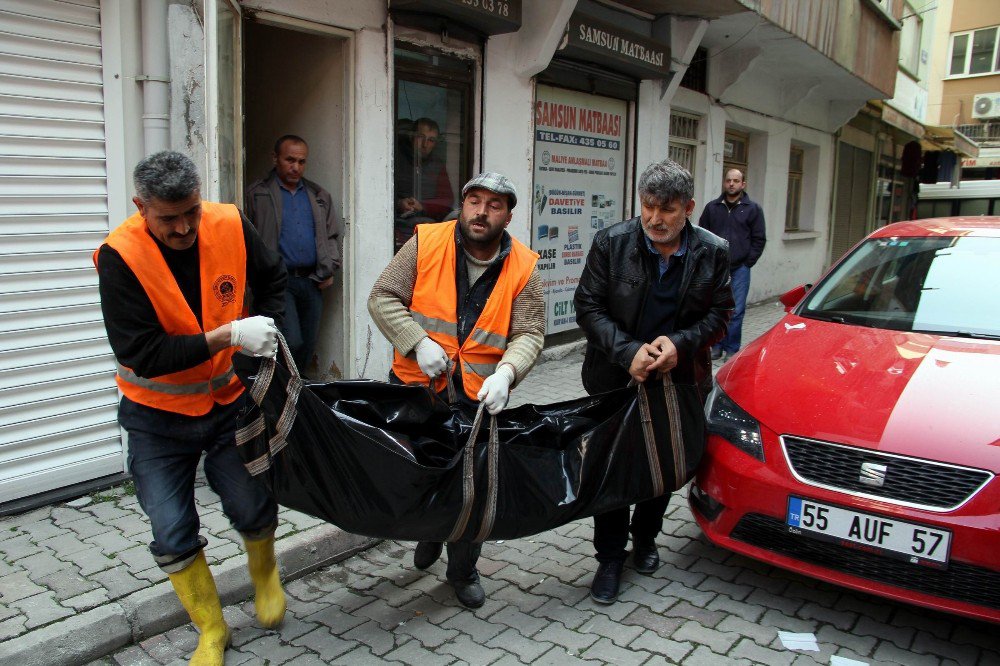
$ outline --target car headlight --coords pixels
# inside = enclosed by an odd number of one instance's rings
[[[718,385],[714,384],[706,402],[705,410],[708,430],[710,434],[718,435],[734,445],[739,449],[763,462],[765,460],[759,422],[735,403]]]

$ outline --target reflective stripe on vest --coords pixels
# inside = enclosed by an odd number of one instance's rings
[[[162,329],[168,335],[199,335],[242,317],[246,287],[246,249],[241,216],[235,206],[202,201],[197,243],[201,305],[201,321],[191,309],[155,240],[149,233],[145,221],[137,212],[110,233],[104,242],[119,254],[147,295]],[[123,394],[139,404],[183,415],[198,416],[208,413],[216,404],[230,404],[242,394],[243,386],[233,371],[232,356],[237,348],[227,347],[189,368],[151,378],[138,377],[134,371],[119,362],[116,381]],[[94,253],[95,266],[98,260],[99,250]]]
[[[415,322],[419,324],[422,328],[429,333],[434,332],[443,334],[457,339],[458,331],[457,323],[426,316],[419,312],[411,310],[411,314]]]
[[[498,364],[496,363],[490,363],[486,364],[482,363],[473,363],[463,360],[462,363],[462,369],[465,374],[472,373],[484,379],[495,372]]]
[[[462,384],[467,396],[474,401],[485,379],[495,371],[507,347],[512,304],[528,282],[539,256],[512,237],[511,250],[505,258],[497,281],[470,334],[460,347],[458,343],[458,303],[456,279],[457,248],[455,238],[457,221],[417,225],[417,277],[410,306],[410,315],[427,333],[429,337],[440,345],[462,374]],[[402,382],[426,384],[429,380],[420,370],[414,358],[403,357],[398,351],[394,353],[393,372]],[[433,385],[436,391],[444,390],[447,380],[440,376]]]
[[[200,382],[181,384],[163,382],[152,379],[140,377],[131,370],[116,361],[117,375],[124,381],[142,388],[170,395],[186,395],[207,394],[227,386],[235,375],[235,370],[231,365],[225,373],[215,376],[208,382]]]
[[[501,350],[506,350],[508,341],[506,337],[481,329],[475,328],[470,335],[471,339],[481,344]]]

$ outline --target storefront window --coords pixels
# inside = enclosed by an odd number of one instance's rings
[[[730,169],[738,169],[743,173],[745,181],[750,179],[747,171],[749,138],[748,134],[743,133],[731,130],[727,130],[725,134],[723,156],[723,179]]]
[[[895,162],[886,160],[884,156],[878,167],[877,195],[876,212],[877,212],[876,227],[881,227],[907,218],[905,207],[906,202],[905,191],[905,186]]]
[[[396,79],[395,97],[396,121],[394,156],[394,233],[396,251],[412,236],[416,224],[455,219],[460,199],[460,186],[471,177],[472,149],[472,94],[474,83],[475,62],[401,44],[395,49]]]
[[[695,176],[697,192],[697,174],[695,161],[698,139],[699,118],[688,114],[673,112],[670,118],[670,132],[668,148],[668,157],[683,166]]]
[[[628,168],[626,138],[628,134],[628,103],[622,100],[538,84],[536,90],[534,168],[532,199],[532,248],[541,255],[537,265],[541,276],[546,304],[546,333],[550,335],[576,329],[574,294],[595,233],[620,221],[624,218],[625,173]]]
[[[804,160],[804,150],[793,146],[790,150],[786,211],[785,232],[800,231],[800,216],[802,196]]]

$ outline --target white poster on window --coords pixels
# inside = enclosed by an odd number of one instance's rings
[[[546,332],[550,334],[577,328],[573,298],[594,233],[622,220],[626,159],[625,147],[627,102],[620,100],[539,85],[536,92],[534,160],[534,188],[532,200],[532,248],[540,254],[538,266],[542,278],[547,310]]]

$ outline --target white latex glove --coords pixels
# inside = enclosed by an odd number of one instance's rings
[[[256,356],[274,358],[277,351],[277,337],[278,331],[272,318],[260,316],[231,321],[231,345],[240,347]]]
[[[447,369],[448,361],[448,357],[443,348],[437,343],[429,337],[425,337],[418,342],[415,348],[418,365],[423,373],[430,378],[435,378]]]
[[[488,412],[492,415],[496,415],[506,406],[509,399],[509,389],[514,380],[514,372],[510,365],[503,364],[491,375],[485,379],[482,387],[477,395],[478,399],[484,404]]]

